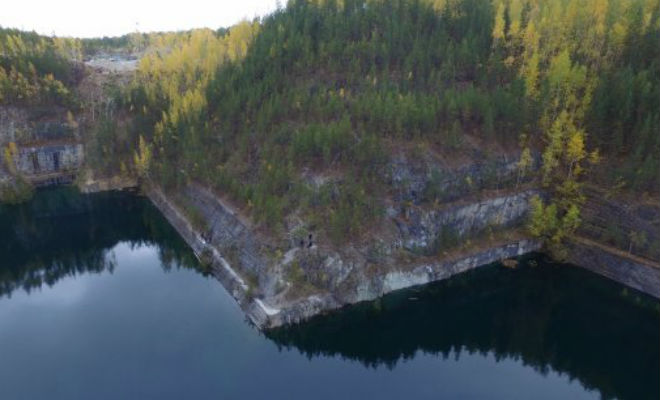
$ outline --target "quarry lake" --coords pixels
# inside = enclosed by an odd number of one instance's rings
[[[0,398],[5,399],[364,399],[464,398],[525,399],[660,399],[660,306],[658,301],[571,265],[554,264],[539,254],[524,258],[516,270],[493,264],[428,286],[396,292],[374,302],[364,303],[298,325],[261,333],[249,324],[238,306],[217,280],[203,273],[192,252],[147,199],[124,193],[80,195],[67,188],[40,191],[28,204],[0,208]]]

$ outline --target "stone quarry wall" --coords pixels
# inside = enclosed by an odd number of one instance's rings
[[[309,296],[282,309],[277,313],[268,316],[265,327],[275,327],[287,324],[299,322],[317,314],[358,302],[373,300],[393,291],[449,278],[457,274],[504,259],[520,256],[541,249],[541,243],[533,240],[522,239],[508,243],[501,244],[487,249],[445,260],[438,260],[431,262],[421,263],[412,269],[404,271],[394,268],[386,273],[369,276],[362,273],[355,290],[341,294],[323,293]]]
[[[221,261],[222,257],[215,254],[210,244],[192,225],[179,207],[175,204],[158,188],[152,188],[147,191],[147,195],[151,201],[161,212],[187,243],[199,259],[206,258],[209,253],[212,257],[203,261],[210,262],[213,269],[223,270],[225,265]],[[244,292],[247,288],[245,282],[235,273],[231,273],[228,271],[222,271],[226,273],[218,274],[222,277],[221,281],[232,295],[238,300],[243,301]]]
[[[443,203],[452,202],[458,200],[482,190],[509,188],[530,181],[532,174],[528,172],[523,176],[519,175],[518,169],[519,155],[504,155],[496,157],[489,157],[484,154],[474,154],[474,161],[458,167],[449,167],[436,160],[430,158],[412,159],[401,156],[395,157],[388,166],[386,178],[395,190],[394,200],[398,202],[409,202],[417,205],[427,202],[439,201]],[[530,171],[535,170],[540,166],[539,154],[534,154]]]
[[[603,276],[652,296],[660,299],[660,264],[637,257],[627,255],[619,251],[588,240],[578,239],[570,244],[569,257],[570,262]]]
[[[227,289],[255,325],[265,328],[300,321],[316,314],[352,303],[374,299],[391,291],[444,279],[479,266],[539,250],[541,243],[518,236],[459,254],[439,256],[436,247],[447,233],[461,241],[473,238],[486,230],[490,232],[518,227],[528,213],[530,197],[540,192],[522,188],[527,180],[517,172],[518,157],[502,156],[454,168],[446,167],[434,160],[409,160],[396,156],[386,170],[393,195],[386,212],[387,235],[373,238],[371,246],[383,254],[371,257],[372,249],[351,243],[341,250],[317,241],[316,237],[301,249],[296,240],[274,244],[259,234],[240,216],[209,190],[194,184],[170,198],[157,189],[150,189],[147,194],[193,250],[200,260]],[[34,114],[20,108],[0,107],[0,146],[12,142],[18,143],[17,170],[37,183],[62,183],[63,176],[71,180],[83,162],[84,148],[77,140],[78,134],[61,118],[35,119]],[[646,264],[595,247],[577,246],[571,261],[634,288],[658,297],[660,278],[658,270]],[[593,222],[586,230],[607,232],[605,223],[614,220],[625,230],[642,229],[650,240],[638,250],[647,254],[655,247],[660,212],[652,207],[630,209],[599,198],[599,202],[589,202],[585,210],[585,219]],[[306,280],[313,284],[300,295],[290,296],[290,272],[294,264],[301,269]],[[415,261],[403,268],[395,256],[400,250],[415,254]],[[376,273],[369,267],[377,263]]]
[[[210,191],[198,185],[189,185],[184,192],[187,203],[206,221],[203,235],[204,239],[225,253],[233,260],[237,267],[251,274],[259,275],[265,273],[268,262],[260,253],[261,245],[256,238],[254,233],[243,223],[235,213],[227,207]]]
[[[405,217],[395,219],[402,238],[404,248],[412,251],[434,247],[435,243],[444,231],[459,238],[477,234],[487,228],[501,229],[519,225],[526,216],[529,209],[529,200],[539,192],[531,189],[520,192],[516,192],[478,200],[465,204],[453,204],[442,207],[428,209],[412,208],[405,210]]]
[[[476,249],[451,258],[425,257],[402,270],[393,257],[382,258],[377,274],[367,268],[368,260],[350,244],[339,252],[327,246],[300,247],[286,241],[280,258],[273,256],[277,249],[253,230],[239,215],[208,190],[192,183],[181,193],[175,194],[176,203],[156,189],[150,191],[149,196],[204,263],[208,263],[214,274],[227,288],[254,324],[265,329],[299,321],[319,313],[361,301],[372,300],[391,291],[443,279],[479,266],[538,250],[541,243],[522,238],[499,242],[488,248]],[[527,200],[533,192],[526,191],[463,205],[459,208],[448,208],[424,218],[436,224],[448,217],[466,236],[476,228],[493,223],[493,217],[500,217],[499,224],[514,223],[525,214]],[[287,273],[295,262],[305,273],[323,277],[324,284],[317,284],[312,278],[313,290],[304,295],[287,296],[290,285]],[[403,236],[402,232],[395,243],[389,243],[390,248],[399,248]],[[415,223],[410,221],[406,234]],[[424,235],[433,235],[430,228]],[[198,220],[197,224],[190,224],[190,220]]]
[[[581,236],[587,237],[602,243],[639,256],[660,262],[660,203],[638,199],[626,199],[609,196],[601,190],[593,188],[586,188],[587,200],[582,208],[582,216],[583,222],[579,231]],[[631,242],[631,238],[635,235],[643,239]]]
[[[279,260],[271,255],[277,247],[265,242],[239,215],[209,191],[197,185],[189,185],[177,202],[191,208],[205,224],[194,229],[187,221],[191,216],[177,210],[163,195],[149,195],[202,259],[211,259],[213,273],[229,290],[254,324],[261,328],[269,328],[301,321],[314,315],[357,302],[372,300],[392,291],[448,278],[473,268],[540,250],[541,242],[518,236],[505,236],[487,246],[441,255],[421,256],[404,266],[399,264],[395,254],[402,249],[412,254],[421,248],[432,248],[443,229],[450,228],[458,237],[468,239],[489,227],[504,229],[519,226],[528,212],[530,198],[540,192],[532,189],[508,192],[498,191],[483,191],[480,198],[432,206],[422,201],[410,207],[410,200],[401,199],[391,207],[386,218],[393,226],[394,237],[374,237],[372,242],[383,242],[386,254],[374,261],[368,254],[369,250],[352,243],[339,250],[316,242],[300,248],[295,241],[287,243]],[[628,286],[658,297],[660,289],[660,269],[649,263],[595,246],[573,244],[572,257],[569,261]],[[293,265],[302,270],[307,287],[302,295],[288,296],[290,288],[288,272]],[[376,268],[369,267],[375,262]]]
[[[62,172],[71,172],[77,170],[82,165],[83,157],[83,146],[79,143],[71,143],[67,144],[47,144],[35,146],[20,146],[19,151],[18,158],[16,163],[18,172],[28,176],[44,174],[50,174]]]
[[[67,183],[72,182],[78,169],[82,166],[84,153],[83,146],[78,140],[79,134],[77,127],[72,127],[68,121],[66,111],[54,108],[48,109],[0,106],[0,146],[3,148],[11,142],[17,144],[18,154],[14,162],[17,172],[35,184],[40,185]],[[0,179],[8,180],[12,179],[4,168],[4,161],[0,167]]]
[[[10,142],[14,142],[18,144],[34,142],[55,141],[71,141],[78,138],[79,134],[78,129],[69,125],[66,110],[54,109],[48,108],[43,110],[35,107],[31,108],[7,106],[0,106],[0,145],[5,145]]]
[[[27,110],[21,108],[0,106],[0,145],[3,146],[10,142],[16,142],[28,135],[28,133],[31,129]]]
[[[147,192],[148,197],[161,212],[187,243],[201,262],[207,266],[215,278],[219,280],[245,313],[251,322],[260,328],[269,326],[269,316],[278,310],[273,310],[266,306],[258,299],[253,298],[250,294],[250,289],[249,285],[220,253],[215,245],[207,239],[207,232],[200,233],[199,228],[193,227],[185,213],[180,206],[172,202],[160,189],[151,187]],[[224,232],[222,238],[217,237],[215,242],[220,244],[222,240],[239,240],[246,228],[234,217],[232,212],[224,207],[219,203],[210,203],[206,205],[217,219],[209,225],[216,226]],[[208,201],[204,192],[202,202]],[[234,232],[237,236],[233,236],[227,232]]]

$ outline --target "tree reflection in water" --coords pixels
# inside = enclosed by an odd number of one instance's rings
[[[13,291],[21,288],[29,292],[45,284],[51,286],[62,278],[83,273],[99,273],[114,270],[114,259],[109,252],[118,242],[127,242],[134,246],[157,244],[163,267],[167,269],[175,265],[197,269],[198,265],[192,253],[160,213],[144,198],[127,193],[109,192],[90,195],[81,195],[72,187],[41,190],[30,202],[16,206],[0,206],[0,288],[0,296],[10,296]]]
[[[586,388],[599,390],[603,398],[660,399],[660,302],[572,266],[553,264],[540,255],[532,255],[514,270],[496,266],[478,269],[439,283],[393,293],[377,301],[359,304],[331,314],[314,318],[306,323],[269,332],[265,335],[283,348],[296,348],[308,357],[335,356],[358,361],[369,367],[385,366],[391,368],[420,352],[459,358],[463,352],[493,354],[497,359],[510,358],[517,359],[543,373],[554,370],[579,380]],[[57,188],[41,192],[30,202],[20,206],[0,206],[0,297],[21,289],[29,291],[46,284],[52,285],[62,278],[87,272],[100,273],[114,268],[111,249],[120,242],[127,242],[134,246],[151,245],[157,246],[162,268],[199,268],[194,255],[163,217],[145,198],[125,193],[79,194],[72,189]]]
[[[463,352],[491,353],[498,359],[509,358],[518,359],[545,374],[551,369],[579,380],[586,388],[599,390],[603,398],[640,399],[660,399],[660,306],[657,301],[576,267],[551,263],[541,255],[532,255],[514,270],[495,265],[466,273],[445,281],[418,288],[396,292],[377,301],[358,304],[328,315],[316,317],[306,323],[269,332],[267,336],[284,348],[296,347],[310,358],[320,356],[338,356],[359,361],[368,366],[384,365],[390,368],[420,352],[459,358]]]

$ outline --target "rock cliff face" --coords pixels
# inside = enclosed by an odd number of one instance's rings
[[[81,167],[83,159],[83,146],[79,143],[69,143],[67,144],[49,144],[29,146],[20,146],[19,153],[16,162],[18,172],[33,179],[37,179],[41,176],[57,174],[65,175],[74,174]]]
[[[23,143],[57,141],[71,141],[77,139],[79,135],[78,129],[71,126],[67,120],[67,115],[66,110],[53,108],[46,109],[4,106],[0,106],[0,145],[4,145],[10,142],[14,142],[18,144]]]
[[[212,193],[204,188],[197,186],[189,186],[184,193],[189,205],[200,214],[205,222],[202,237],[209,243],[222,251],[224,255],[232,260],[235,268],[239,268],[248,274],[259,276],[267,273],[269,260],[262,255],[263,249],[256,236],[239,218],[235,213],[227,207]]]
[[[500,229],[519,225],[527,213],[529,206],[529,199],[539,192],[532,190],[526,190],[521,192],[501,195],[464,204],[452,204],[439,208],[422,209],[416,208],[404,211],[406,219],[397,219],[396,223],[403,241],[403,247],[412,251],[419,249],[432,249],[443,235],[450,235],[458,239],[470,236],[478,233],[489,227]]]
[[[260,310],[258,306],[249,296],[249,285],[235,271],[212,243],[206,240],[189,221],[180,208],[165,196],[161,190],[153,188],[146,192],[152,203],[156,206],[192,249],[200,261],[210,268],[214,276],[222,283],[225,288],[235,299],[251,320],[258,326],[262,326],[263,315],[268,315],[266,311]],[[226,231],[236,230],[240,231],[242,228],[237,220],[233,220],[230,213],[225,214],[224,208],[218,208],[215,214],[219,217],[218,221],[224,220]]]
[[[385,176],[391,187],[383,225],[370,238],[338,248],[327,242],[323,235],[299,229],[300,225],[287,223],[288,238],[279,240],[253,228],[248,220],[208,189],[192,184],[178,194],[166,195],[156,188],[150,189],[147,194],[191,247],[200,260],[228,290],[256,326],[267,328],[300,321],[316,314],[361,301],[373,300],[389,292],[446,278],[476,267],[541,249],[541,243],[515,232],[527,215],[530,197],[541,193],[529,187],[516,169],[517,157],[501,157],[451,168],[431,158],[409,160],[396,156],[386,169]],[[17,143],[16,171],[36,184],[70,183],[83,164],[84,150],[77,133],[62,117],[40,119],[23,109],[0,107],[0,144]],[[582,231],[586,236],[606,242],[614,226],[626,231],[617,242],[620,250],[633,231],[644,236],[635,249],[638,254],[652,258],[657,247],[660,210],[652,205],[633,207],[591,193],[584,212],[585,223]],[[660,298],[660,266],[599,245],[586,245],[584,241],[572,244],[572,262],[639,290]],[[83,188],[89,192],[137,185],[134,181],[89,181]],[[0,181],[10,179],[0,171]],[[472,246],[463,246],[473,241],[478,243]],[[491,239],[479,242],[485,236]]]
[[[428,160],[406,160],[399,158],[391,163],[388,172],[392,189],[382,226],[370,233],[368,241],[358,240],[339,248],[327,242],[321,233],[308,231],[297,226],[286,226],[290,239],[280,241],[253,228],[247,219],[209,190],[192,183],[182,192],[167,196],[156,190],[149,194],[151,198],[193,248],[202,262],[208,264],[216,277],[226,286],[255,325],[266,328],[297,322],[317,314],[353,303],[375,299],[391,291],[444,279],[479,266],[540,250],[541,243],[526,237],[518,231],[528,213],[530,197],[542,194],[525,183],[515,170],[516,159],[499,159],[493,162],[451,169]],[[654,296],[660,296],[660,268],[596,249],[582,246],[576,247],[573,262]],[[587,218],[601,213],[595,209],[587,212]],[[455,193],[462,193],[456,201]]]
[[[660,299],[660,263],[633,256],[595,242],[583,239],[578,239],[570,244],[569,261],[584,268],[635,289]]]
[[[0,106],[0,145],[5,145],[10,142],[16,142],[22,138],[30,129],[27,110],[22,108],[10,107],[4,107]]]
[[[308,296],[281,308],[279,312],[270,314],[260,325],[269,328],[291,323],[295,323],[320,313],[358,302],[373,300],[383,295],[393,291],[445,279],[457,274],[504,259],[520,256],[527,253],[539,250],[542,244],[534,240],[522,239],[494,246],[484,251],[471,252],[452,258],[420,263],[409,270],[398,270],[395,265],[387,265],[388,272],[376,274],[370,274],[364,270],[358,271],[353,279],[355,285],[353,290],[333,293],[322,293]]]
[[[583,222],[579,231],[580,235],[633,254],[656,261],[660,261],[660,204],[649,200],[616,198],[596,188],[587,188],[586,193],[587,200],[582,208],[582,214]]]
[[[483,190],[453,202],[431,202],[422,197],[416,199],[412,197],[417,190],[424,192],[430,183],[420,181],[416,189],[410,189],[410,173],[406,179],[395,179],[392,184],[398,196],[390,201],[383,229],[370,237],[369,243],[360,242],[350,243],[339,249],[310,234],[278,242],[258,232],[235,210],[207,189],[194,185],[175,195],[176,201],[171,201],[158,190],[149,195],[195,251],[237,300],[252,322],[263,329],[300,321],[316,314],[361,301],[373,300],[391,291],[443,279],[479,266],[540,250],[542,244],[510,230],[521,225],[528,211],[530,197],[540,193],[534,189],[521,189],[517,191]],[[625,253],[574,243],[570,261],[652,296],[660,297],[660,267],[651,262],[628,257]],[[483,169],[476,168],[453,174],[476,181],[482,180]],[[464,247],[463,243],[478,239],[485,234],[492,239],[478,246]],[[403,163],[390,171],[402,176]],[[194,228],[188,220],[198,220]],[[512,176],[504,171],[499,176]]]
[[[13,161],[16,171],[25,178],[38,185],[65,183],[70,183],[83,163],[84,152],[83,147],[79,140],[79,133],[75,124],[67,120],[66,111],[56,109],[42,110],[35,108],[24,108],[0,106],[0,146],[3,147],[11,143],[17,144],[18,152]]]
[[[412,159],[401,156],[396,157],[389,163],[387,180],[396,191],[394,200],[398,202],[409,202],[415,204],[436,200],[443,203],[456,201],[482,190],[502,189],[526,182],[530,180],[531,174],[520,175],[517,166],[520,158],[516,155],[504,155],[496,157],[491,157],[477,152],[473,157],[473,161],[457,167],[450,167],[437,160],[430,157],[422,157],[418,159]],[[536,154],[530,169],[535,170],[539,165],[539,156]]]
[[[503,225],[519,222],[526,211],[527,201],[532,192],[526,191],[445,210],[445,214],[429,211],[426,215],[420,211],[420,219],[406,222],[406,227],[390,242],[385,242],[385,238],[373,238],[383,242],[384,255],[376,261],[366,253],[366,249],[350,244],[348,248],[339,250],[321,243],[310,242],[301,247],[296,243],[273,243],[250,227],[236,212],[207,189],[191,184],[185,191],[174,196],[178,200],[172,201],[159,190],[152,190],[149,195],[153,202],[165,215],[194,250],[202,262],[208,264],[217,278],[226,286],[253,322],[259,327],[268,328],[299,321],[321,312],[357,302],[374,299],[390,291],[443,279],[475,267],[538,250],[541,243],[519,237],[502,240],[485,248],[477,248],[452,255],[433,257],[415,255],[400,246],[411,231],[424,231],[426,236],[432,235],[430,226],[435,226],[453,212],[451,220],[465,235],[491,223],[494,215],[500,216],[498,223]],[[398,255],[401,251],[413,257],[403,263]],[[436,221],[424,229],[421,221]],[[193,226],[188,220],[199,220],[201,225]]]

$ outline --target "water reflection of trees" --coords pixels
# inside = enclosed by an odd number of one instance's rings
[[[361,304],[330,315],[315,318],[307,323],[270,332],[268,336],[282,347],[294,347],[310,357],[328,355],[357,360],[368,366],[382,365],[392,368],[400,361],[414,357],[419,351],[446,357],[459,357],[463,352],[492,353],[497,359],[514,358],[544,373],[555,370],[577,379],[587,388],[599,390],[603,398],[640,399],[660,399],[660,339],[658,302],[633,294],[623,295],[620,287],[581,270],[565,267],[511,270],[494,268],[477,270],[421,289],[398,292],[375,302]],[[52,285],[64,277],[87,273],[100,273],[114,269],[114,259],[107,254],[118,242],[126,242],[133,246],[156,245],[164,268],[198,268],[194,255],[157,210],[146,199],[119,193],[106,193],[83,197],[70,190],[57,189],[38,194],[32,202],[19,206],[0,208],[0,296],[9,295],[17,289],[33,290],[45,284]]]
[[[114,260],[108,253],[118,242],[127,242],[132,246],[157,245],[161,261],[166,269],[180,266],[196,268],[197,264],[192,253],[167,222],[149,202],[142,198],[122,193],[106,193],[91,195],[80,195],[72,189],[59,188],[38,193],[31,202],[18,206],[5,206],[0,208],[0,295],[10,295],[14,291],[21,288],[29,292],[44,285],[52,285],[64,277],[87,273],[113,272]]]
[[[586,388],[599,390],[603,398],[638,399],[660,399],[660,339],[658,302],[636,294],[624,294],[619,286],[579,269],[547,265],[540,268],[523,268],[516,270],[489,268],[476,271],[417,290],[409,290],[395,293],[375,302],[360,304],[332,314],[315,318],[307,323],[270,332],[268,336],[282,347],[295,347],[309,357],[329,355],[357,360],[368,366],[384,365],[390,368],[421,351],[446,357],[459,357],[463,352],[493,354],[497,360],[506,358],[517,359],[543,373],[554,370],[579,380]]]

